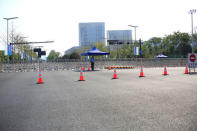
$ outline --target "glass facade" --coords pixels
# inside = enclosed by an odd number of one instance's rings
[[[132,40],[132,31],[130,30],[108,30],[107,32],[107,36],[108,40],[121,41],[119,42],[125,43],[133,41]]]
[[[93,22],[89,23],[79,23],[79,45],[82,46],[88,46],[92,44],[96,44],[98,42],[103,42],[105,45],[105,23],[103,22]]]

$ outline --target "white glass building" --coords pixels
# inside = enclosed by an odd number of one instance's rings
[[[103,42],[105,45],[105,23],[103,22],[91,22],[89,23],[79,23],[79,46],[88,46],[92,44],[95,44],[99,42]]]
[[[132,41],[132,31],[130,30],[108,30],[107,32],[107,36],[108,40],[112,40],[122,42],[122,44],[125,44],[129,42],[130,44]]]

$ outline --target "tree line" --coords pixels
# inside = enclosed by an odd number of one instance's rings
[[[170,58],[186,58],[188,53],[192,53],[192,44],[191,46],[192,40],[191,36],[187,33],[183,33],[178,31],[179,32],[174,32],[173,34],[167,35],[163,37],[153,37],[147,41],[143,41],[141,45],[142,55],[141,57],[146,58],[154,58],[158,55],[162,53]],[[135,58],[140,56],[134,56],[134,47],[140,47],[139,42],[140,41],[137,41],[132,44],[125,44],[119,45],[117,44],[109,46],[105,46],[103,43],[99,42],[100,43],[93,44],[87,48],[83,47],[81,47],[72,51],[71,53],[60,56],[60,52],[55,52],[54,50],[49,53],[48,60],[61,59],[76,59],[85,58],[85,56],[81,57],[80,54],[86,52],[86,51],[91,49],[92,47],[96,45],[97,48],[105,52],[110,52],[110,58]],[[194,34],[194,44],[193,48],[195,53],[197,53],[197,34]],[[104,58],[104,56],[96,56],[96,58]]]
[[[188,53],[192,53],[192,45],[191,47],[192,40],[191,35],[187,33],[179,32],[180,31],[176,32],[172,33],[174,34],[167,35],[163,37],[153,37],[147,41],[143,41],[141,47],[142,53],[142,57],[145,58],[153,58],[156,56],[161,53],[169,57],[170,58],[186,58]],[[138,56],[134,56],[134,48],[135,46],[140,47],[139,42],[140,41],[137,41],[132,44],[118,44],[107,46],[103,44],[105,43],[100,42],[93,44],[88,47],[81,47],[73,50],[71,53],[61,56],[60,52],[58,52],[54,50],[50,51],[49,56],[48,54],[47,60],[68,59],[74,59],[87,58],[84,56],[80,56],[80,54],[86,52],[96,45],[97,48],[102,51],[106,52],[110,52],[109,58],[131,58],[140,57]],[[33,52],[33,47],[30,45],[26,45],[21,44],[17,45],[13,45],[12,48],[12,55],[10,56],[10,60],[14,61],[18,61],[22,60],[23,51],[24,52],[26,56],[24,60],[28,60],[29,56],[33,57],[37,59],[37,54]],[[16,34],[9,35],[9,38],[12,43],[22,43],[27,42],[21,34],[14,33]],[[6,61],[8,58],[8,56],[4,54],[4,51],[0,51],[0,62],[2,61]],[[197,34],[194,34],[194,44],[193,49],[196,54],[197,52]],[[106,56],[96,56],[96,58],[103,58]],[[5,45],[6,43],[6,39],[3,39],[4,43]]]
[[[13,44],[12,47],[12,55],[8,56],[9,55],[5,55],[5,51],[4,50],[0,50],[0,62],[4,62],[8,60],[8,57],[11,62],[17,61],[21,61],[21,60],[25,61],[29,60],[33,58],[37,59],[38,58],[36,53],[34,52],[33,51],[33,47],[31,45],[23,44]],[[19,33],[17,33],[12,30],[8,38],[10,42],[8,43],[25,43],[27,42],[23,36]],[[6,37],[1,37],[1,42],[2,40],[1,44],[7,45],[7,41]],[[25,53],[25,59],[23,56]]]

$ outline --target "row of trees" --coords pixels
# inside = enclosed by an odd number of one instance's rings
[[[21,59],[26,60],[28,60],[30,57],[33,58],[37,59],[38,58],[36,53],[34,52],[33,51],[33,47],[31,45],[23,44],[15,44],[17,45],[12,45],[12,54],[9,58],[10,61],[18,61],[23,60]],[[11,43],[23,43],[27,42],[21,34],[17,33],[13,30],[12,30],[8,38]],[[8,56],[9,55],[5,55],[5,53],[2,49],[0,52],[0,62],[5,61],[7,61],[8,57]],[[1,39],[2,43],[1,44],[7,45],[7,36],[2,36]],[[23,59],[23,54],[25,51],[25,58]]]
[[[164,37],[163,38],[159,37],[154,37],[147,41],[142,42],[142,57],[145,58],[153,58],[159,54],[161,53],[168,56],[170,58],[186,58],[188,53],[191,53],[192,51],[191,41],[191,37],[188,33],[174,32],[173,34],[167,35]],[[134,47],[137,46],[139,47],[139,42],[137,42],[131,45],[122,45],[118,50],[116,53],[113,51],[112,52],[110,56],[110,57],[115,58],[132,58],[137,56],[134,56]],[[194,38],[194,42],[196,43],[197,39],[197,35],[195,33]],[[197,54],[197,47],[194,43],[194,52],[196,52]]]
[[[162,53],[167,56],[171,58],[186,58],[188,53],[192,52],[191,41],[191,37],[188,33],[176,32],[172,33],[174,34],[167,35],[163,38],[159,37],[154,37],[147,41],[142,42],[142,57],[147,58],[153,58],[159,54]],[[86,52],[86,51],[91,49],[94,45],[100,50],[104,51],[105,52],[110,52],[110,58],[134,58],[134,47],[137,46],[139,47],[139,43],[138,41],[133,44],[124,44],[120,45],[106,46],[102,43],[97,43],[92,45],[87,48],[83,47],[73,50],[70,54],[66,54],[63,56],[60,55],[60,53],[53,50],[48,54],[47,60],[66,59],[79,59],[81,58],[80,54]],[[32,46],[19,44],[20,45],[15,45],[13,46],[12,55],[10,58],[12,60],[21,60],[21,58],[24,51],[26,54],[26,56],[25,60],[27,60],[29,55],[30,56],[36,58],[37,58],[36,52],[35,54],[32,49],[33,49]],[[22,43],[26,42],[22,36],[22,35],[14,33],[14,36],[13,33],[9,37],[10,41],[14,43]],[[0,51],[0,61],[4,61],[7,60],[8,56],[5,56],[3,51]],[[197,34],[195,34],[194,37],[194,41],[196,44],[197,38]],[[197,47],[195,43],[194,50],[196,53],[197,51]],[[95,58],[104,58],[104,56],[98,56]],[[3,40],[6,45],[6,39],[3,39]],[[86,57],[81,57],[84,58]]]
[[[55,50],[51,50],[47,58],[48,61],[60,59],[80,59],[81,57],[82,56],[79,54],[86,52],[91,49],[96,45],[97,48],[103,51],[107,52],[109,51],[107,46],[105,46],[102,42],[98,42],[98,43],[90,45],[91,46],[84,48],[86,47],[77,48],[79,49],[74,49],[71,53],[63,55],[64,56],[60,56],[60,52],[56,52]],[[105,56],[97,56],[97,58],[102,58]],[[84,56],[81,58],[85,58],[85,56]]]
[[[187,54],[192,52],[191,40],[191,36],[187,33],[175,32],[175,33],[168,35],[163,38],[158,37],[154,37],[151,39],[145,42],[144,43],[142,47],[143,55],[145,57],[146,57],[150,58],[155,56],[159,54],[159,53],[163,53],[163,54],[168,56],[172,58],[183,58],[187,57]],[[197,39],[197,35],[194,35],[194,38],[196,44]],[[197,52],[197,48],[195,45],[194,47],[194,51]]]
[[[187,33],[177,32],[172,33],[174,34],[167,35],[163,38],[159,37],[154,37],[147,41],[142,42],[142,47],[141,45],[142,51],[142,57],[145,58],[153,58],[159,54],[161,53],[168,56],[170,58],[186,58],[188,53],[192,52],[191,40],[191,36]],[[120,45],[106,46],[102,43],[97,43],[90,46],[88,48],[82,47],[78,49],[73,50],[73,52],[69,54],[67,54],[62,57],[58,55],[53,55],[57,57],[51,57],[51,55],[50,54],[55,54],[54,51],[53,51],[49,54],[48,60],[51,60],[51,58],[56,59],[81,59],[80,54],[90,49],[91,49],[95,44],[98,49],[103,51],[106,52],[110,52],[110,58],[129,58],[140,57],[138,56],[134,56],[134,47],[137,46],[139,47],[139,42],[137,41],[133,44],[126,44]],[[195,34],[194,37],[194,41],[196,44],[197,38],[197,34]],[[194,50],[197,54],[197,47],[195,43]],[[102,58],[105,56],[98,56],[95,58]],[[81,58],[85,58],[84,56]]]

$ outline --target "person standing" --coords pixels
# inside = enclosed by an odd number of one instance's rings
[[[91,68],[93,72],[94,70],[94,56],[92,56],[90,60],[91,64]]]

